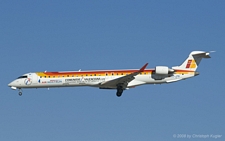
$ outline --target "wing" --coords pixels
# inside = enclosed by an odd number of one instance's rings
[[[133,77],[144,71],[148,64],[147,62],[141,69],[128,75],[114,79],[109,81],[103,82],[101,83],[99,87],[102,88],[117,88],[118,86],[122,86],[124,90],[125,89],[127,87],[128,83],[135,79],[135,77]]]

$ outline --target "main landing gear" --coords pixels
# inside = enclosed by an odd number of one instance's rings
[[[119,97],[122,95],[123,91],[123,87],[122,86],[118,86],[117,89],[117,93],[115,94]]]

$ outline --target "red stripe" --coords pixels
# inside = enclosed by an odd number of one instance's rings
[[[188,62],[186,66],[186,68],[190,68],[190,67],[192,60],[188,60]]]

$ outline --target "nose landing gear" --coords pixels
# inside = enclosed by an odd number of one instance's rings
[[[19,89],[19,96],[22,96],[22,91],[23,90]]]
[[[19,92],[19,96],[22,96],[22,92]]]

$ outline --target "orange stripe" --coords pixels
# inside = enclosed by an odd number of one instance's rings
[[[78,76],[78,77],[85,76],[112,76],[125,75],[130,74],[134,72],[136,72],[139,70],[108,70],[110,71],[105,70],[107,71],[89,71],[73,72],[39,72],[35,73],[39,76],[46,77],[54,77],[52,76],[59,77],[57,76],[63,77],[61,76],[65,77]],[[151,74],[153,70],[146,70],[143,72],[140,73],[142,74]]]

